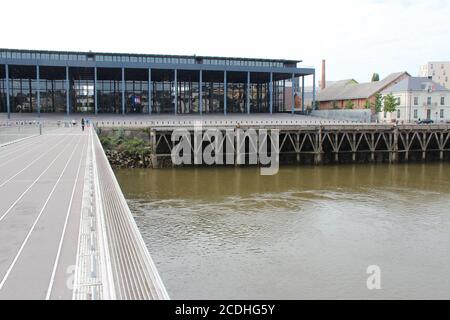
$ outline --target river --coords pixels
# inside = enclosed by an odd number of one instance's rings
[[[175,299],[337,299],[450,298],[450,163],[445,163],[355,165],[282,167],[276,176],[260,176],[258,168],[217,168],[125,169],[115,170],[118,180],[170,296]],[[379,280],[380,288],[369,290],[366,283],[368,278]],[[367,274],[367,268],[374,265],[379,268],[377,274]]]

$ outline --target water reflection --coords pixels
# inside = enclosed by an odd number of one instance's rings
[[[283,167],[276,176],[260,176],[257,168],[194,168],[153,170],[118,170],[117,175],[148,246],[171,296],[177,298],[450,298],[450,283],[448,276],[450,257],[449,216],[450,164],[432,164],[386,165],[364,166]],[[380,265],[382,272],[382,291],[369,291],[366,287],[366,267],[372,264]]]

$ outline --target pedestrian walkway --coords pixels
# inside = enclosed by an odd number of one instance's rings
[[[71,283],[76,259],[81,200],[83,183],[86,149],[89,136],[89,132],[81,133],[80,128],[63,128],[4,147],[0,151],[0,192],[2,200],[0,204],[0,299],[72,299]]]
[[[169,298],[138,232],[122,194],[108,163],[92,127],[87,127],[83,133],[79,126],[58,128],[30,138],[0,148],[0,299],[128,299]],[[108,210],[108,205],[103,205],[100,195],[105,196],[105,191],[99,188],[111,189],[108,201],[120,199],[121,208],[116,206]],[[117,216],[129,234],[122,234],[114,229],[116,225],[107,219],[112,215]],[[157,279],[157,295],[144,294],[136,291],[142,287],[154,287],[151,279]],[[119,262],[112,258],[109,248],[126,264],[138,270],[117,269]],[[134,278],[138,274],[150,273],[152,277]],[[127,293],[122,294],[123,283],[127,283]],[[108,277],[108,270],[114,269],[114,277]],[[99,182],[98,171],[105,181]],[[105,182],[116,183],[113,188]],[[123,246],[129,250],[120,251]]]

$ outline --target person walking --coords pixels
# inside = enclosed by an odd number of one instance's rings
[[[83,119],[82,117],[81,122],[82,131],[84,131],[85,123],[84,117]]]

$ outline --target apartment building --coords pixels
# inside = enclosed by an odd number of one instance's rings
[[[420,77],[428,77],[445,88],[450,89],[450,61],[433,61],[421,66],[419,74]]]
[[[391,93],[400,103],[396,111],[391,113],[387,112],[380,112],[377,119],[381,122],[391,122],[396,121],[408,123],[417,121],[421,119],[430,119],[437,123],[441,123],[450,121],[450,91],[440,84],[426,77],[408,77],[396,84],[382,91],[381,93],[383,97]]]

